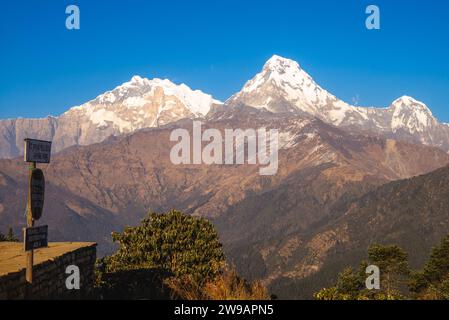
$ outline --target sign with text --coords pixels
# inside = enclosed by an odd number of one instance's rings
[[[30,251],[36,249],[42,248],[48,246],[48,227],[46,224],[45,226],[41,226],[35,227],[24,228],[24,247],[25,251]]]
[[[26,162],[46,163],[50,163],[51,149],[51,141],[46,141],[31,139],[25,139],[25,153],[24,157]]]
[[[30,185],[29,196],[30,202],[29,204],[32,216],[34,220],[39,220],[42,215],[44,205],[45,187],[45,180],[44,175],[42,170],[38,169],[33,169],[30,176]]]

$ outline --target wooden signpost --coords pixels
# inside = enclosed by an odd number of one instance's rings
[[[51,142],[47,141],[38,140],[32,139],[25,139],[25,161],[29,163],[50,163],[51,149]]]
[[[45,191],[45,180],[43,171],[36,167],[36,163],[49,163],[51,154],[51,142],[32,139],[25,139],[25,146],[24,161],[30,163],[29,172],[29,188],[27,210],[27,228],[24,228],[24,249],[27,253],[26,258],[26,279],[27,283],[26,298],[30,300],[33,278],[34,249],[42,248],[48,246],[48,226],[44,226],[34,227],[34,222],[41,218],[43,211]]]
[[[30,251],[48,246],[48,226],[44,225],[44,226],[33,227],[25,229],[24,238],[24,250],[26,251]]]

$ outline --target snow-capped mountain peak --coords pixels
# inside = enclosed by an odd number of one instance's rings
[[[300,89],[306,89],[303,87],[319,87],[313,80],[311,76],[301,69],[298,63],[292,60],[280,57],[275,55],[267,61],[268,62],[264,65],[263,72],[266,76],[280,88],[286,89],[288,87]],[[293,97],[296,95],[292,95]]]
[[[405,95],[400,97],[393,102],[393,104],[402,103],[408,104],[415,103],[419,103],[423,104],[423,103],[417,100],[412,97]]]
[[[402,96],[394,101],[390,107],[393,113],[391,121],[391,128],[394,132],[400,129],[405,129],[410,132],[424,132],[428,128],[435,124],[436,120],[433,116],[431,111],[424,103],[417,100],[409,96]]]
[[[261,73],[256,75],[255,79],[259,80],[252,83],[253,84],[250,88],[246,88],[248,92],[256,84],[260,84],[261,80],[269,81],[281,89],[288,87],[301,89],[304,86],[310,86],[312,85],[317,87],[317,84],[313,80],[310,75],[305,72],[296,61],[278,56],[279,55],[274,55],[266,62]]]
[[[148,127],[155,127],[185,118],[193,118],[204,117],[210,110],[213,104],[222,104],[210,95],[198,90],[193,90],[185,84],[178,85],[167,79],[153,78],[152,80],[135,75],[128,81],[82,105],[72,108],[61,117],[65,118],[76,119],[86,128],[92,126],[97,129],[110,133],[125,133]]]
[[[406,96],[402,96],[394,101],[392,104],[392,107],[397,108],[405,108],[419,110],[424,111],[432,115],[432,111],[428,108],[426,104],[413,98],[414,97]]]
[[[300,111],[316,115],[320,113],[322,108],[331,103],[335,103],[340,108],[346,108],[346,104],[342,102],[322,88],[316,83],[308,73],[304,71],[296,61],[278,56],[274,55],[265,63],[262,71],[246,83],[242,90],[227,101],[229,104],[238,103],[242,103],[257,108],[263,108],[272,112],[295,112]]]
[[[257,74],[245,84],[241,91],[230,98],[226,103],[230,105],[244,105],[267,110],[274,113],[297,112],[309,114],[333,125],[347,127],[389,135],[399,136],[414,141],[418,141],[425,144],[449,147],[449,133],[448,126],[439,123],[433,116],[429,108],[423,103],[409,96],[403,96],[397,99],[387,108],[360,107],[351,105],[339,99],[318,85],[308,73],[298,63],[293,60],[274,55],[265,63],[261,72]]]
[[[132,77],[130,81],[126,82],[112,90],[104,93],[98,96],[93,100],[80,106],[71,108],[77,110],[84,108],[90,108],[94,105],[102,105],[121,104],[128,107],[135,108],[143,107],[155,94],[158,89],[162,91],[166,96],[172,96],[178,98],[195,116],[204,116],[209,112],[211,105],[223,103],[215,99],[210,95],[205,93],[200,90],[193,90],[183,83],[179,85],[167,79],[163,79],[155,78],[150,80],[137,75]]]
[[[276,72],[281,74],[286,72],[291,71],[295,72],[300,70],[301,69],[299,65],[296,61],[276,55],[273,55],[264,65],[263,69],[265,70],[269,70],[273,72]]]
[[[248,106],[269,111],[273,113],[289,113],[316,117],[327,123],[359,133],[380,135],[439,147],[449,152],[449,124],[440,123],[425,104],[409,96],[402,96],[391,103],[389,107],[379,108],[353,106],[337,98],[317,84],[309,74],[295,61],[274,54],[264,65],[261,71],[245,84],[241,91],[237,93],[225,102],[225,108],[216,108],[226,110],[226,114],[232,114],[234,107]],[[85,145],[100,142],[111,136],[134,132],[139,129],[157,127],[183,119],[203,118],[208,114],[213,106],[223,104],[211,96],[199,90],[193,90],[184,84],[177,84],[167,79],[149,79],[136,75],[126,82],[86,103],[72,108],[60,116],[43,119],[24,119],[27,126],[23,132],[45,140],[54,139],[55,150],[60,150],[73,145]],[[3,148],[0,156],[14,157],[18,155],[17,150],[23,150],[22,137],[18,138],[12,136],[11,140],[0,138],[0,143],[11,147]],[[7,128],[2,132],[16,132],[15,121],[0,121],[0,128]],[[33,131],[35,126],[41,128],[40,133]]]
[[[130,85],[134,85],[138,86],[141,85],[145,85],[146,81],[148,81],[148,79],[143,78],[138,75],[134,75],[128,83]]]

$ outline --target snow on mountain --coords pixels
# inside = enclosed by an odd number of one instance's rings
[[[131,80],[117,87],[80,106],[74,107],[62,116],[85,116],[94,124],[99,128],[103,128],[109,125],[115,126],[120,133],[127,132],[146,127],[154,127],[184,118],[189,118],[204,117],[209,111],[213,104],[221,104],[220,101],[213,99],[211,95],[206,94],[199,90],[192,90],[186,84],[177,85],[169,80],[155,79],[150,80],[139,76],[134,76]]]
[[[425,104],[411,97],[405,96],[399,98],[386,108],[359,107],[351,105],[339,99],[318,85],[308,73],[303,70],[297,62],[275,55],[265,63],[261,72],[245,84],[241,91],[231,97],[226,102],[230,107],[240,105],[249,106],[259,109],[265,109],[274,113],[281,113],[290,112],[311,115],[335,126],[351,128],[404,139],[415,142],[437,146],[449,151],[449,131],[447,125],[439,123],[430,110]]]
[[[103,141],[109,137],[133,132],[140,129],[160,126],[186,118],[195,118],[204,117],[209,111],[213,105],[223,104],[211,96],[199,90],[193,90],[184,84],[177,85],[169,80],[155,79],[150,80],[139,76],[134,76],[131,80],[109,91],[82,105],[73,107],[57,118],[35,119],[20,119],[0,121],[0,158],[9,158],[17,156],[23,153],[23,138],[30,137],[48,140],[53,140],[53,150],[58,151],[73,145],[87,145]]]
[[[257,108],[264,108],[272,112],[301,111],[316,115],[320,114],[323,108],[331,103],[335,105],[333,112],[333,117],[335,122],[339,121],[343,112],[349,109],[349,105],[338,99],[315,83],[311,76],[302,69],[297,62],[275,55],[265,63],[262,71],[252,79],[248,81],[240,92],[230,98],[226,103],[242,102],[247,105]],[[282,102],[289,102],[288,107]]]
[[[118,87],[113,91],[106,94],[115,95],[116,99],[123,101],[123,103],[129,107],[140,107],[145,104],[146,98],[154,96],[156,88],[162,88],[166,96],[173,96],[179,99],[185,106],[190,111],[197,116],[205,116],[209,111],[212,104],[221,104],[221,102],[214,99],[211,95],[206,94],[199,90],[193,90],[184,84],[177,85],[167,79],[162,80],[157,78],[150,80],[139,76],[135,76],[128,82]],[[100,101],[104,95],[99,97]],[[116,96],[117,90],[119,98]]]
[[[401,128],[407,128],[412,131],[424,132],[427,128],[434,123],[431,122],[435,120],[429,108],[423,103],[418,101],[411,97],[403,96],[393,102],[391,107],[393,111],[391,126],[393,132]]]
[[[449,124],[440,124],[425,104],[407,96],[401,97],[385,108],[377,108],[354,106],[339,99],[318,85],[308,73],[295,61],[275,55],[264,64],[262,71],[246,83],[240,92],[236,93],[223,104],[210,95],[198,90],[193,90],[184,84],[178,85],[166,79],[148,79],[138,76],[82,105],[74,107],[58,117],[49,117],[42,119],[16,119],[0,121],[0,158],[10,158],[23,154],[23,138],[30,137],[53,140],[53,150],[58,151],[73,145],[85,145],[100,142],[112,136],[131,133],[139,129],[157,127],[186,118],[202,118],[211,113],[210,110],[224,109],[228,115],[233,113],[236,106],[248,106],[274,113],[298,114],[308,117],[316,117],[327,123],[351,130],[440,147],[449,152]],[[223,108],[213,108],[222,104]],[[290,134],[284,137],[287,141]]]

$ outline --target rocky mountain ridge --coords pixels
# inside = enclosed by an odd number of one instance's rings
[[[265,63],[262,71],[246,83],[242,90],[231,97],[223,104],[210,95],[197,90],[193,90],[184,84],[177,85],[169,80],[154,79],[150,80],[136,75],[129,81],[111,90],[84,104],[72,108],[60,116],[37,119],[18,119],[0,120],[0,158],[13,158],[23,154],[23,138],[35,138],[53,141],[53,151],[57,152],[73,145],[87,145],[103,141],[109,137],[132,133],[142,129],[162,126],[183,119],[203,118],[222,108],[231,110],[237,107],[251,107],[273,113],[299,114],[318,118],[327,123],[349,130],[438,147],[449,153],[449,124],[440,123],[425,104],[407,96],[400,97],[387,108],[377,108],[353,106],[339,99],[318,85],[308,73],[295,61],[275,55]]]

